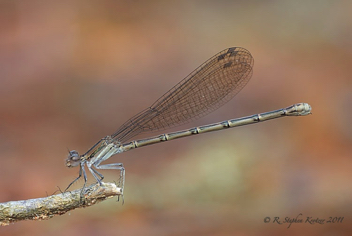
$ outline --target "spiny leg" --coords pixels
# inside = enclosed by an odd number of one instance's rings
[[[96,173],[94,174],[97,174],[100,178],[100,180],[103,180],[104,178],[104,176],[96,170],[92,168],[90,169]]]
[[[82,188],[80,196],[80,200],[82,200],[84,196],[84,192],[87,181],[86,171],[85,171],[84,167],[84,163],[81,164],[81,169],[83,173],[84,180],[84,184]]]
[[[105,177],[104,176],[94,169],[89,165],[88,164],[88,168],[91,173],[95,179],[96,179],[100,186],[102,185],[102,184],[101,180]]]
[[[112,164],[98,165],[93,165],[98,169],[113,169],[120,170],[120,175],[119,182],[118,186],[121,188],[122,196],[123,198],[123,192],[125,181],[125,168],[124,168],[122,163],[110,163]]]
[[[74,183],[82,177],[82,172],[83,174],[83,176],[86,184],[87,180],[86,174],[84,168],[84,162],[82,166],[82,164],[80,165],[79,176],[73,181],[72,181],[64,191],[65,192],[71,187],[73,183]]]

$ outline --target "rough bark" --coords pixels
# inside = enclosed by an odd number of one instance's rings
[[[61,215],[77,208],[81,208],[91,206],[114,196],[122,196],[121,188],[117,187],[115,183],[102,183],[102,185],[96,184],[91,185],[83,190],[79,189],[50,196],[43,198],[32,199],[16,201],[11,201],[3,203],[0,203],[0,225],[3,226],[22,220],[42,220],[49,219],[56,215]]]

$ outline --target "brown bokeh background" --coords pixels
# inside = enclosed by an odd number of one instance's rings
[[[66,187],[78,174],[78,169],[68,169],[63,165],[68,150],[75,149],[82,153],[102,137],[110,134],[129,118],[150,105],[160,96],[207,59],[227,47],[240,46],[249,50],[255,58],[254,74],[250,82],[234,99],[212,114],[179,128],[186,128],[272,110],[300,102],[307,102],[313,107],[313,116],[285,118],[230,130],[192,137],[134,150],[111,158],[108,162],[123,162],[126,169],[125,205],[109,200],[90,208],[76,210],[68,214],[39,222],[26,221],[0,228],[1,235],[221,235],[350,235],[352,211],[351,160],[352,142],[352,77],[352,1],[346,1],[116,1],[0,1],[0,159],[0,202],[44,197]],[[306,223],[292,225],[272,223],[274,217],[294,218],[301,213],[300,219],[315,218],[344,217],[343,223],[313,225]],[[116,180],[118,175],[115,171],[102,171],[108,181]],[[80,188],[84,182],[80,181],[72,188]],[[271,223],[264,223],[264,217],[271,217]]]

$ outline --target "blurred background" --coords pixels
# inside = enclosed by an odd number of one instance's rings
[[[79,209],[46,221],[35,222],[27,221],[0,228],[1,235],[177,235],[349,235],[352,229],[352,189],[351,184],[352,120],[352,30],[352,1],[227,1],[223,0],[213,1],[91,1],[12,1],[2,0],[0,4],[0,178],[0,202],[44,197],[66,187],[78,174],[78,169],[67,169],[64,164],[68,151],[74,149],[83,153],[103,137],[112,133],[129,118],[147,107],[207,59],[225,48],[239,46],[248,49],[255,59],[253,78],[236,97],[214,113],[172,131],[277,109],[301,102],[308,102],[313,108],[311,116],[286,118],[183,139],[133,150],[111,158],[107,163],[123,162],[126,169],[125,204],[112,199],[86,209]],[[344,222],[318,225],[305,223],[288,225],[273,223],[274,217],[297,218],[304,219],[310,217],[328,220],[332,217],[344,217]],[[106,181],[116,181],[119,173],[112,171],[102,171]],[[80,188],[83,184],[82,180],[74,184],[72,189]],[[270,223],[264,223],[264,217],[270,217]]]

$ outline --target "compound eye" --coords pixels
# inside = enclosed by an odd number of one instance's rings
[[[74,161],[76,161],[80,159],[79,153],[75,150],[73,150],[69,152],[68,157],[70,159]]]
[[[80,156],[78,152],[74,150],[70,151],[69,150],[68,158],[66,160],[66,166],[69,167],[74,167],[79,165],[80,163]]]

